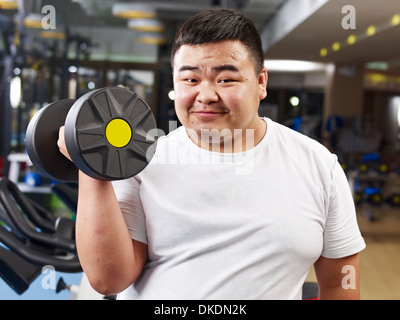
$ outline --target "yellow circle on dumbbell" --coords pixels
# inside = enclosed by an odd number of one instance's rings
[[[132,135],[132,131],[130,126],[126,120],[119,118],[117,118],[112,120],[107,124],[105,132],[107,141],[113,146],[117,148],[121,148],[127,145],[131,141]]]

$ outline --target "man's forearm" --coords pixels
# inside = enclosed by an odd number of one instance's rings
[[[359,300],[360,298],[360,292],[358,288],[354,289],[349,288],[345,289],[340,285],[341,286],[327,288],[321,287],[319,289],[319,300]]]
[[[88,177],[80,172],[79,181],[79,194],[76,231],[76,236],[78,253],[83,269],[94,289],[102,293],[109,294],[121,291],[128,285],[134,281],[135,275],[131,273],[134,270],[135,258],[132,242],[114,192],[111,182],[99,181]]]

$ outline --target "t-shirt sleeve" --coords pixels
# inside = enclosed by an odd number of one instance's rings
[[[349,256],[358,253],[366,247],[365,243],[358,226],[354,202],[346,176],[338,162],[335,155],[334,165],[331,171],[332,186],[327,205],[327,213],[325,225],[322,256],[334,259]]]
[[[125,180],[113,181],[113,187],[126,223],[128,229],[132,239],[147,244],[147,238],[146,223],[144,211],[140,197],[140,184],[139,180],[135,177]]]

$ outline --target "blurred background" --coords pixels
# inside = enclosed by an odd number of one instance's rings
[[[123,86],[135,91],[148,103],[154,113],[159,128],[168,134],[170,121],[176,121],[170,61],[170,49],[174,34],[183,21],[202,10],[216,6],[238,9],[254,21],[261,35],[266,65],[269,71],[268,95],[261,103],[259,113],[321,142],[337,155],[347,175],[357,209],[358,221],[368,247],[361,255],[361,291],[363,299],[400,299],[400,40],[400,2],[391,0],[204,0],[156,0],[138,1],[104,0],[0,0],[0,177],[9,179],[23,195],[55,216],[73,220],[75,216],[71,193],[69,198],[54,189],[53,182],[41,176],[30,163],[25,151],[25,132],[29,121],[36,112],[51,102],[67,98],[75,99],[93,89],[109,86]],[[38,268],[33,268],[28,281],[24,271],[12,277],[15,261],[8,256],[11,247],[2,240],[0,255],[0,299],[63,299],[71,297],[64,289],[61,294],[42,288],[43,275]],[[0,205],[0,227],[4,229],[4,237],[15,232],[6,216],[11,213]],[[56,273],[57,281],[62,277],[68,285],[81,283],[81,272]],[[27,287],[17,294],[11,282],[20,279]],[[316,281],[312,269],[307,280]]]

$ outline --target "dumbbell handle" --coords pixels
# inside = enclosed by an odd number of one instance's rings
[[[68,152],[65,142],[65,133],[64,135],[65,130],[65,126],[61,126],[59,130],[58,141],[57,139],[57,144],[61,153],[68,159],[71,161],[73,161],[72,160]]]

